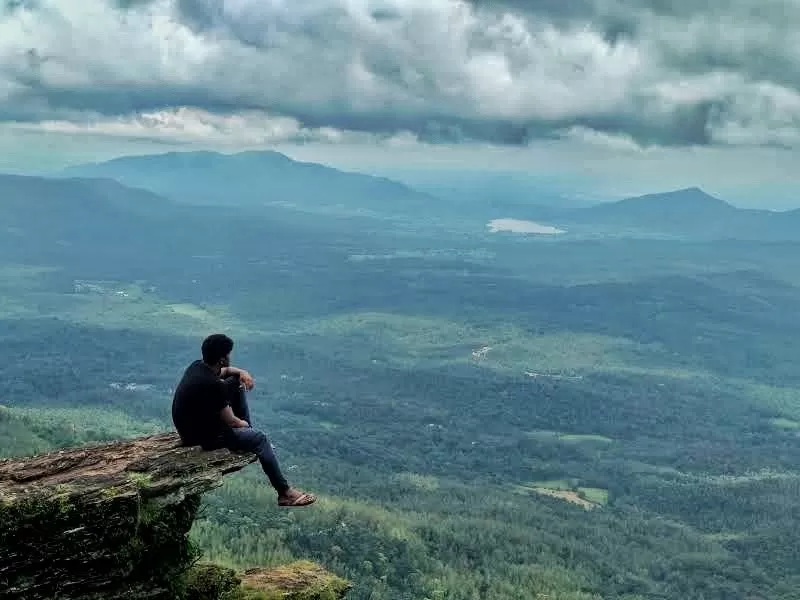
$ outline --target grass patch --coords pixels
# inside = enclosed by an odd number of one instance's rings
[[[58,269],[33,265],[0,264],[0,317],[11,318],[40,317],[54,317],[72,322],[109,328],[145,331],[197,336],[212,330],[230,331],[239,336],[252,333],[252,329],[233,317],[225,306],[204,306],[188,303],[171,303],[157,294],[156,290],[140,282],[97,280],[75,280],[69,289],[48,288],[45,277]]]
[[[613,439],[605,436],[592,434],[560,434],[558,437],[559,440],[567,442],[586,442],[609,443],[613,443]]]
[[[238,324],[229,316],[224,308],[205,308],[191,304],[169,304],[152,292],[146,292],[136,285],[113,288],[103,293],[79,294],[81,301],[78,307],[68,313],[68,318],[74,321],[113,328],[120,328],[172,333],[183,335],[202,335],[211,329],[218,330],[230,330]]]
[[[578,489],[578,493],[590,502],[600,505],[607,505],[609,498],[609,494],[608,490],[601,488],[590,488],[580,487]]]
[[[392,478],[393,482],[408,485],[416,489],[432,492],[439,488],[439,481],[436,477],[414,473],[401,473],[396,475]]]
[[[555,431],[541,430],[526,432],[526,435],[531,438],[542,441],[547,441],[571,443],[588,443],[609,444],[614,442],[613,438],[595,434],[568,434]]]
[[[609,491],[603,488],[579,487],[577,480],[548,480],[532,482],[524,485],[515,486],[516,491],[522,493],[533,493],[563,500],[589,510],[601,506],[607,505],[609,498]]]
[[[399,315],[375,312],[363,312],[318,319],[303,319],[274,324],[280,335],[303,338],[309,336],[317,340],[322,337],[338,345],[343,355],[353,348],[369,348],[376,360],[406,366],[422,366],[433,367],[451,364],[476,364],[487,368],[517,373],[533,372],[542,377],[567,377],[594,370],[628,369],[630,355],[646,354],[647,348],[623,338],[577,333],[532,334],[518,327],[504,323],[477,324],[438,318]]]
[[[789,430],[800,430],[800,422],[794,420],[783,418],[775,418],[770,421],[772,425],[780,429]]]
[[[578,506],[587,510],[591,510],[597,506],[596,504],[582,497],[578,492],[569,490],[558,490],[549,488],[535,487],[530,489],[530,491],[539,495],[558,499]]]
[[[40,314],[37,298],[42,295],[43,282],[42,277],[57,270],[53,268],[30,265],[8,264],[0,264],[0,317],[7,318],[19,318],[39,316]]]
[[[712,533],[704,534],[704,538],[710,541],[718,543],[723,543],[747,539],[748,535],[743,533],[731,532],[718,532]]]
[[[800,389],[767,385],[751,381],[730,379],[729,383],[734,390],[751,399],[757,408],[768,409],[782,416],[785,420],[800,422]]]
[[[526,487],[531,488],[537,488],[555,490],[570,490],[575,487],[572,482],[565,480],[545,480],[543,481],[538,481],[527,484]]]
[[[114,329],[134,330],[196,336],[205,335],[209,330],[231,331],[236,335],[240,333],[251,333],[251,329],[243,325],[223,306],[203,306],[187,303],[170,303],[161,297],[151,288],[146,288],[138,283],[91,280],[75,280],[73,288],[69,292],[40,289],[38,282],[33,276],[47,271],[42,269],[31,269],[30,273],[14,271],[18,277],[0,283],[0,316],[21,318],[28,316],[53,317],[79,324],[85,324]],[[0,267],[0,282],[3,273],[8,267]]]
[[[171,304],[167,305],[167,308],[177,315],[185,316],[205,324],[211,324],[216,325],[220,316],[214,314],[208,310],[197,305],[185,303],[180,303],[178,304]]]
[[[243,592],[241,596],[242,600],[335,600],[343,595],[350,587],[349,582],[325,570],[314,563],[307,561],[297,561],[290,564],[268,569],[256,569],[246,572],[243,578],[242,586]]]

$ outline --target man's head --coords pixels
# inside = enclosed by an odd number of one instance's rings
[[[234,346],[233,340],[224,334],[213,334],[206,337],[202,344],[202,353],[203,361],[210,366],[216,368],[226,367],[230,365],[230,354]]]

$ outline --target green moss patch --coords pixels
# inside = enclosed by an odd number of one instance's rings
[[[232,569],[209,563],[196,565],[187,571],[183,578],[183,589],[180,595],[181,600],[340,600],[351,587],[348,582],[326,571],[314,562],[299,561],[284,566],[268,569],[250,569],[241,575]]]
[[[254,569],[245,572],[241,600],[340,600],[350,588],[350,584],[343,579],[330,573],[315,563],[304,561],[300,561],[272,569]]]

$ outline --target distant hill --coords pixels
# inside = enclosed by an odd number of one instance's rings
[[[0,174],[0,207],[4,212],[3,222],[8,224],[19,218],[37,218],[60,217],[59,211],[66,210],[87,216],[100,211],[105,213],[128,212],[143,214],[173,206],[172,202],[150,191],[128,187],[112,179],[92,178],[54,178],[35,176]]]
[[[10,261],[17,257],[23,262],[80,256],[84,260],[97,255],[97,248],[104,248],[103,256],[96,259],[111,260],[120,253],[136,253],[151,250],[153,241],[160,235],[169,239],[169,232],[177,218],[186,209],[149,191],[131,188],[112,180],[79,178],[58,179],[35,176],[6,175],[0,174],[0,210],[3,215],[0,225],[0,250]]]
[[[0,174],[0,210],[3,214],[0,230],[35,232],[52,240],[61,235],[66,235],[75,240],[96,236],[118,243],[126,232],[150,226],[157,221],[167,223],[172,216],[186,210],[178,204],[147,190],[131,188],[111,179],[71,178],[49,178],[37,176],[9,175]]]
[[[765,210],[738,208],[695,187],[666,192],[650,194],[597,205],[574,211],[566,218],[568,222],[585,226],[594,225],[617,228],[624,231],[658,234],[680,237],[711,239],[726,239],[793,240],[800,239],[800,210],[777,212]]]
[[[683,219],[694,219],[700,216],[716,218],[727,217],[737,212],[737,208],[726,202],[708,194],[699,188],[692,187],[674,191],[637,196],[610,203],[597,205],[587,208],[585,212],[607,218],[614,218],[626,221],[661,219],[665,218],[671,221],[679,222]]]
[[[220,205],[261,206],[269,204],[292,205],[298,208],[312,210],[324,207],[337,207],[356,211],[401,212],[411,209],[430,208],[433,197],[390,179],[343,171],[315,163],[299,162],[275,151],[250,151],[231,154],[201,151],[197,152],[172,152],[152,155],[123,157],[100,163],[82,165],[65,169],[64,175],[112,178],[127,185],[145,189],[185,203],[205,205]]]
[[[81,277],[135,280],[171,279],[176,272],[190,282],[193,276],[219,277],[233,266],[223,265],[221,256],[233,256],[242,261],[262,259],[265,255],[280,262],[287,254],[310,265],[317,260],[320,236],[342,236],[349,239],[353,231],[364,231],[355,218],[313,218],[295,211],[276,209],[263,216],[248,214],[247,210],[229,210],[219,205],[199,206],[180,202],[146,189],[135,188],[111,179],[67,176],[51,177],[0,174],[0,257],[7,263],[36,266],[55,265],[63,272],[80,273]],[[342,259],[348,254],[343,249]]]
[[[484,220],[496,218],[500,215],[510,215],[522,219],[550,219],[558,217],[573,209],[589,207],[593,202],[562,193],[561,188],[569,188],[569,183],[553,181],[549,178],[515,170],[480,170],[466,165],[460,168],[415,169],[399,167],[387,167],[384,172],[387,176],[406,183],[415,189],[432,194],[448,204],[481,216]]]

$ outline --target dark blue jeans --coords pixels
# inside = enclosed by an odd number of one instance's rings
[[[265,433],[253,427],[245,390],[240,385],[238,377],[232,377],[225,380],[229,403],[235,415],[239,418],[248,422],[251,427],[226,429],[222,437],[222,442],[225,447],[234,452],[253,453],[257,456],[263,470],[269,479],[272,486],[280,495],[288,490],[290,486],[282,473],[271,443]]]

